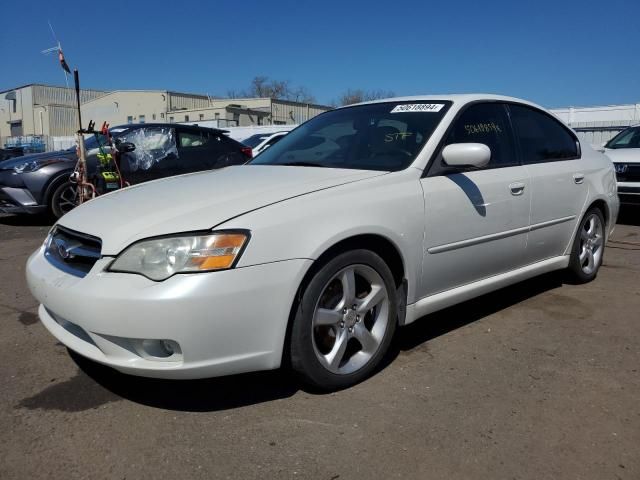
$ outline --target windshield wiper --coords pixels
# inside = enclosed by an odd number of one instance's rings
[[[290,162],[281,164],[279,165],[290,166],[299,166],[318,167],[324,167],[326,166],[321,164],[309,162],[295,161],[297,162]]]

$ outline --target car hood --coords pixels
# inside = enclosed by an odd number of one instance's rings
[[[77,161],[77,157],[74,151],[62,150],[60,151],[50,152],[30,154],[12,158],[4,161],[0,162],[0,170],[12,170],[15,166],[20,165],[28,161],[63,158],[73,162]]]
[[[316,191],[385,174],[386,172],[309,167],[279,166],[257,166],[233,166],[222,169],[167,178],[130,187],[99,197],[76,208],[60,219],[59,224],[76,231],[99,237],[102,241],[102,255],[115,255],[132,243],[143,238],[184,232],[208,230],[232,218],[274,203]]]
[[[622,149],[605,149],[605,153],[613,162],[620,163],[640,163],[640,148],[624,148]]]

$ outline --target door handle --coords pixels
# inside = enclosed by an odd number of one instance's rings
[[[512,195],[517,196],[522,195],[524,191],[526,185],[522,182],[515,182],[511,184],[510,183],[509,188],[510,190]]]
[[[582,184],[584,180],[585,175],[581,173],[577,173],[573,175],[574,183],[578,184]]]

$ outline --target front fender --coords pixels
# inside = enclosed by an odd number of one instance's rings
[[[345,239],[364,234],[381,236],[395,245],[402,258],[408,283],[408,301],[413,302],[415,281],[420,273],[422,264],[424,229],[424,202],[419,180],[419,171],[411,169],[316,192],[268,206],[240,216],[215,227],[218,228],[242,228],[251,230],[251,240],[238,264],[239,267],[299,258],[315,260],[331,247]]]

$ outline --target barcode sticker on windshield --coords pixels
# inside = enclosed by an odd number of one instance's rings
[[[398,105],[393,108],[390,113],[418,112],[439,112],[444,106],[444,104],[426,104],[423,103],[419,104],[406,104]]]

